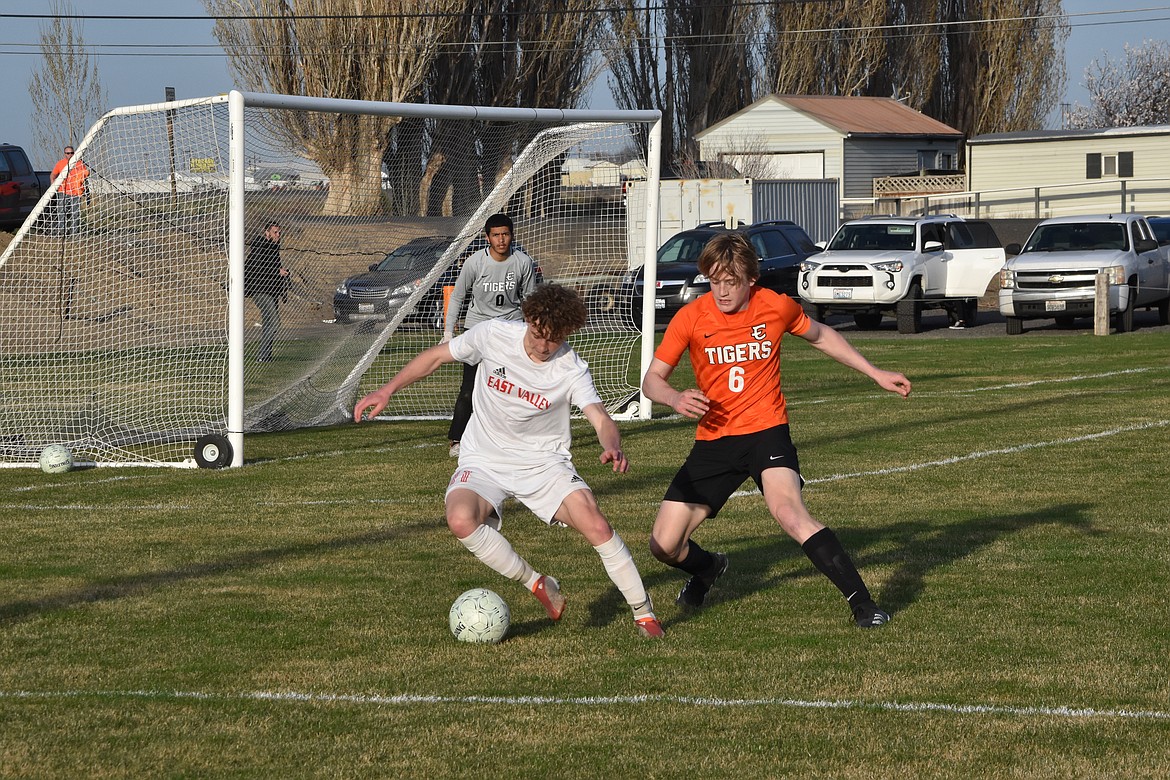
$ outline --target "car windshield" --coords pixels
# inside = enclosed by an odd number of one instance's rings
[[[660,247],[657,256],[657,262],[659,266],[680,263],[696,264],[705,244],[712,238],[710,234],[699,235],[687,234],[680,234],[671,238]]]
[[[1116,223],[1061,223],[1038,226],[1023,249],[1024,252],[1052,252],[1106,249],[1123,250],[1127,248],[1126,230],[1124,224]]]
[[[408,244],[398,248],[387,255],[384,260],[380,262],[375,270],[380,271],[404,271],[432,267],[446,247],[446,244],[427,243],[414,245]]]
[[[900,224],[871,224],[862,223],[843,225],[826,248],[830,250],[867,250],[871,251],[902,250],[915,250],[915,232],[914,225]]]

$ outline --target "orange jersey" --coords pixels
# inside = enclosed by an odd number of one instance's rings
[[[66,158],[59,161],[52,170],[51,177],[54,181],[61,172],[68,167],[68,172],[65,179],[60,188],[60,192],[68,195],[81,196],[85,194],[85,180],[91,174],[84,162],[78,159],[71,166],[69,160]]]
[[[710,407],[699,423],[695,437],[700,440],[713,440],[725,436],[752,433],[788,422],[780,378],[780,345],[784,333],[803,334],[812,324],[799,305],[789,297],[764,288],[753,287],[745,311],[725,315],[717,307],[710,292],[685,306],[672,319],[654,358],[676,367],[684,350],[688,350],[698,387],[709,399]]]

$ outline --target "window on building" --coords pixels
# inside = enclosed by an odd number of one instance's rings
[[[1099,153],[1090,153],[1086,155],[1086,179],[1100,179],[1102,176],[1102,155]]]

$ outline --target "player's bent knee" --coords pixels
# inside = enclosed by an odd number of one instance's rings
[[[462,513],[450,513],[446,518],[448,527],[457,538],[462,539],[474,533],[481,523],[478,519]]]
[[[682,545],[677,545],[668,549],[661,544],[652,534],[649,544],[651,554],[659,561],[668,564],[677,563],[682,549]]]

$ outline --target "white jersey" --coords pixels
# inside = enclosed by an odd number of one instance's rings
[[[461,441],[460,464],[484,463],[496,468],[523,469],[553,462],[571,462],[570,404],[582,409],[601,400],[595,388],[587,363],[566,343],[546,362],[534,361],[525,351],[523,342],[528,323],[502,320],[490,320],[479,324],[449,342],[452,355],[461,362],[479,365],[472,396],[473,414]]]

